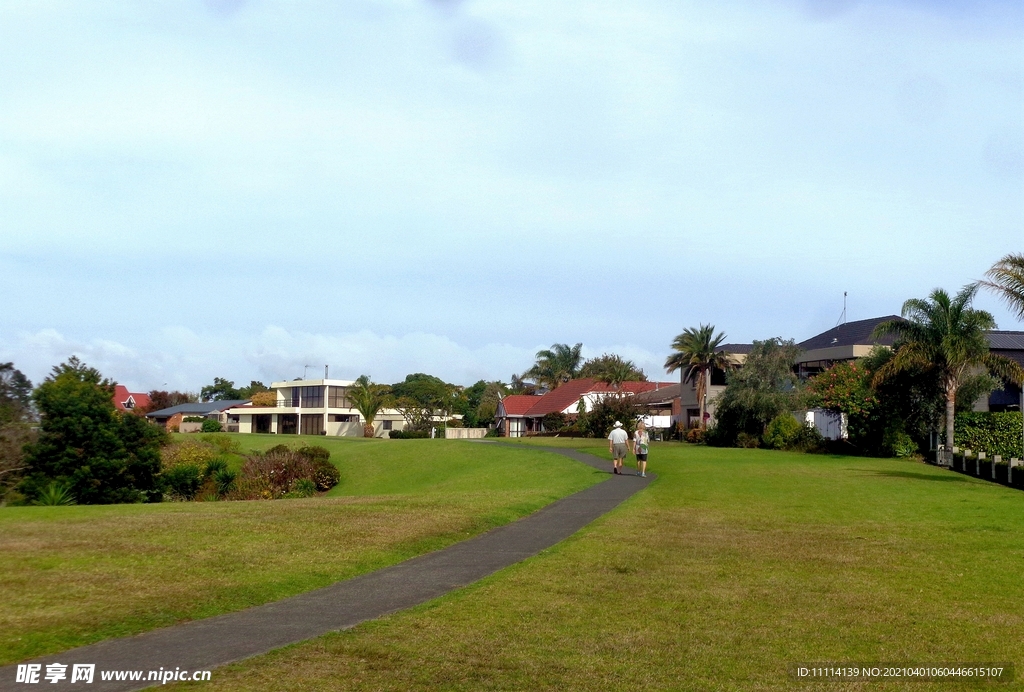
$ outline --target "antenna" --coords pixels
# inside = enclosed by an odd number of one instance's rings
[[[324,367],[325,368],[324,373],[324,378],[325,380],[329,378],[328,375],[328,366],[326,363]]]
[[[843,296],[843,308],[842,313],[837,322],[836,327],[839,327],[841,324],[845,326],[847,319],[847,293],[848,292],[844,291]]]
[[[304,365],[303,381],[304,380],[306,379],[306,374],[309,367],[313,367],[309,365]]]

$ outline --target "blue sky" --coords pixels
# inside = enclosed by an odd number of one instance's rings
[[[394,381],[421,370],[464,384],[524,371],[538,347],[583,341],[587,355],[616,350],[658,375],[674,334],[709,321],[735,341],[781,336],[802,339],[834,326],[849,291],[849,320],[896,313],[905,299],[976,280],[999,256],[1024,250],[1024,11],[1014,2],[927,2],[923,0],[575,3],[402,0],[290,3],[235,0],[82,3],[10,0],[0,6],[0,360],[12,360],[35,381],[73,352],[132,388],[197,388],[220,375],[237,381],[290,379],[329,362],[332,376]],[[977,306],[992,310],[1002,328],[1023,329],[991,296],[982,295]]]

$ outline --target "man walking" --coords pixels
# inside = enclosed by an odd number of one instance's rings
[[[629,437],[626,431],[624,430],[620,421],[615,421],[613,428],[608,438],[609,442],[609,451],[613,458],[613,473],[621,475],[621,470],[627,451],[627,444]]]

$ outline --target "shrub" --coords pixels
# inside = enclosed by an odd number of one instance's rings
[[[803,426],[794,416],[784,413],[777,416],[769,423],[763,436],[763,441],[766,447],[777,449],[791,449],[795,444],[800,436]]]
[[[685,439],[688,443],[699,444],[704,442],[705,432],[702,428],[692,428],[687,431]]]
[[[1000,455],[1006,458],[1024,458],[1024,450],[1022,450],[1022,421],[1020,412],[968,412],[956,414],[954,429],[956,446],[977,451],[985,451],[989,456]]]
[[[541,422],[544,430],[547,431],[559,431],[565,428],[567,424],[567,418],[565,414],[559,411],[555,411],[547,414],[543,417]]]
[[[200,473],[204,473],[208,464],[219,456],[217,447],[202,439],[189,438],[165,447],[161,451],[161,465],[165,472],[179,465],[191,465],[199,469]]]
[[[318,455],[316,462],[304,455],[284,447],[283,451],[279,449],[270,450],[265,454],[259,454],[248,457],[229,494],[232,499],[272,499],[281,497],[295,490],[296,484],[301,480],[305,480],[313,484],[314,489],[327,490],[337,484],[340,478],[338,469]]]
[[[207,419],[202,416],[187,416],[182,418],[182,422],[195,423],[204,423]]]
[[[222,432],[223,428],[220,422],[212,419],[204,419],[202,423],[201,429],[203,433],[215,433]]]
[[[54,482],[52,482],[42,490],[32,504],[40,506],[67,506],[77,504],[70,490],[67,486]]]
[[[581,432],[592,437],[604,438],[608,436],[616,420],[621,422],[628,433],[632,435],[638,420],[643,415],[643,411],[632,396],[608,396],[603,399],[592,408],[581,421]]]
[[[315,495],[317,491],[317,486],[313,481],[303,478],[295,482],[291,491],[289,494],[295,497],[309,497]]]
[[[183,463],[166,470],[162,475],[166,490],[173,499],[186,500],[194,499],[202,484],[202,475],[199,467],[194,464]]]
[[[392,430],[389,435],[389,439],[422,439],[429,438],[430,434],[429,431],[423,430],[408,430],[402,431],[396,430]]]
[[[885,451],[895,457],[902,458],[910,457],[917,453],[918,446],[914,439],[908,434],[901,430],[892,430],[887,432],[883,439],[883,444]]]
[[[330,451],[321,446],[310,445],[299,448],[296,453],[308,459],[313,462],[329,462],[330,456]]]
[[[210,444],[216,448],[220,454],[241,454],[241,448],[238,439],[231,436],[211,434],[201,435],[200,438],[203,442]]]
[[[744,432],[742,432],[737,435],[736,442],[737,446],[750,449],[757,448],[760,446],[760,438],[756,435],[751,434]]]
[[[217,471],[213,476],[213,480],[215,484],[217,491],[220,495],[226,495],[233,489],[237,476],[237,472],[224,468]]]
[[[270,448],[264,452],[264,455],[286,454],[292,452],[291,448],[286,445],[282,444],[278,444]]]

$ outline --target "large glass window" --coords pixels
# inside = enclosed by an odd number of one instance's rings
[[[324,403],[323,390],[323,386],[314,386],[310,387],[301,387],[301,407],[306,408],[322,408]]]
[[[323,414],[305,414],[301,416],[301,434],[308,435],[318,435],[322,433],[323,429]]]
[[[328,406],[331,408],[351,408],[351,405],[346,396],[347,390],[342,387],[336,387],[332,386],[329,390],[328,401]]]

